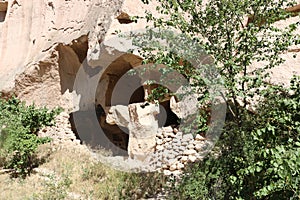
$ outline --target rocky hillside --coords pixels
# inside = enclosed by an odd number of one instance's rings
[[[39,106],[46,106],[50,108],[59,106],[65,109],[65,115],[71,115],[67,126],[72,125],[73,132],[80,138],[84,138],[94,146],[93,142],[100,140],[104,143],[112,142],[126,151],[137,146],[145,152],[160,149],[157,153],[160,157],[163,149],[168,149],[167,143],[177,137],[174,130],[167,132],[170,136],[163,137],[157,136],[158,132],[152,133],[152,138],[150,143],[145,144],[145,140],[140,144],[140,138],[134,138],[131,133],[139,129],[130,127],[131,113],[116,116],[115,122],[107,123],[107,116],[111,115],[113,106],[143,103],[147,95],[147,91],[139,77],[132,76],[122,87],[114,89],[118,82],[128,71],[139,66],[143,59],[138,53],[129,53],[125,52],[133,46],[125,39],[118,39],[117,33],[144,30],[147,24],[145,19],[140,19],[135,22],[131,17],[138,15],[142,17],[147,9],[155,13],[156,1],[148,5],[144,5],[140,0],[44,0],[37,1],[29,0],[0,0],[0,90],[3,96],[15,95],[28,103],[34,103]],[[288,83],[290,78],[294,74],[300,74],[300,55],[299,46],[295,46],[281,56],[287,60],[283,65],[272,70],[272,83]],[[183,161],[167,164],[166,168],[179,169],[183,168],[182,164],[189,160],[195,160],[195,149],[202,149],[195,143],[185,148],[181,148],[173,157]],[[276,22],[278,27],[285,27],[291,22],[299,21],[299,15],[288,19]],[[140,113],[135,114],[136,122],[142,124],[151,118],[144,117],[153,111],[150,111],[143,116],[139,117]],[[171,112],[170,99],[166,99],[167,104],[163,107],[166,111],[166,121]],[[116,121],[129,126],[129,130],[120,128]],[[97,131],[100,126],[104,133],[100,138]],[[128,99],[128,91],[134,89]],[[259,63],[255,63],[252,67],[259,67]],[[155,125],[155,130],[162,130]],[[249,19],[245,16],[245,23]],[[176,158],[179,151],[181,155]],[[165,165],[160,160],[160,165]],[[120,120],[124,116],[128,118]],[[135,149],[130,153],[138,151]],[[136,143],[132,144],[135,139]]]

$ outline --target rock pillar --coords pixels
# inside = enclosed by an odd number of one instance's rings
[[[139,160],[144,161],[147,157],[149,155],[154,152],[156,144],[156,135],[158,131],[158,122],[156,116],[159,112],[159,105],[146,103],[136,103],[134,104],[129,104],[128,109],[130,118],[129,129],[129,136],[128,153],[130,158]]]

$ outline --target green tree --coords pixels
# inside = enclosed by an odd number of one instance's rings
[[[289,46],[299,43],[299,36],[294,33],[298,24],[291,24],[283,29],[277,28],[274,24],[277,20],[288,18],[291,14],[285,11],[286,7],[294,4],[286,0],[273,1],[273,0],[262,1],[258,0],[212,0],[205,4],[200,0],[196,1],[188,0],[183,1],[179,0],[159,0],[159,6],[155,9],[163,16],[159,17],[155,17],[152,13],[148,12],[146,17],[148,21],[153,21],[154,27],[167,30],[179,30],[189,41],[193,41],[213,57],[216,66],[225,81],[225,85],[227,92],[224,96],[232,102],[230,109],[235,119],[241,124],[241,107],[245,108],[250,103],[252,98],[260,91],[257,90],[267,85],[267,81],[268,74],[266,70],[275,67],[285,61],[279,55],[287,51]],[[195,78],[193,68],[186,63],[178,65],[181,55],[176,55],[172,52],[167,54],[161,49],[157,52],[153,51],[157,47],[150,49],[145,47],[141,49],[145,52],[146,60],[160,64],[165,64],[191,77]],[[260,62],[260,67],[253,68],[251,64]],[[170,37],[164,33],[160,35],[163,39]],[[148,4],[149,0],[141,0]],[[246,22],[247,16],[249,16],[248,22]],[[154,35],[154,37],[159,37],[159,35]],[[140,41],[145,42],[145,38]]]
[[[170,30],[177,30],[181,34],[175,39],[179,41],[181,36],[204,49],[206,53],[212,56],[214,63],[225,82],[226,92],[222,94],[228,103],[229,111],[223,133],[214,152],[219,156],[213,156],[198,164],[193,165],[175,191],[175,198],[190,199],[299,199],[300,195],[299,136],[300,109],[299,104],[299,78],[295,77],[291,80],[291,87],[287,89],[281,86],[274,86],[270,84],[268,70],[280,65],[285,61],[279,56],[286,52],[291,45],[299,44],[299,36],[295,31],[299,23],[290,24],[284,28],[275,27],[275,22],[295,15],[286,11],[287,7],[292,6],[293,2],[286,0],[273,1],[247,0],[212,0],[205,4],[201,1],[183,0],[158,0],[159,4],[156,10],[160,13],[162,17],[155,17],[153,13],[147,12],[146,20],[153,22],[155,30],[148,30],[146,36],[136,39],[137,44],[144,44],[154,37],[165,40],[174,39],[174,35],[170,34]],[[139,45],[147,63],[164,64],[178,71],[191,80],[199,80],[194,83],[202,87],[207,85],[207,81],[203,84],[204,77],[193,68],[189,58],[182,60],[185,50],[194,48],[191,46],[173,47],[183,49],[184,53],[180,55],[180,51],[166,52],[166,48],[162,48],[158,39],[156,43],[151,40],[151,49],[146,45]],[[256,98],[258,113],[251,113],[246,107]],[[142,0],[145,4],[151,1]]]

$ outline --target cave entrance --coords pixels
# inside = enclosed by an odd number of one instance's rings
[[[87,55],[88,47],[88,35],[84,35],[72,41],[70,45],[59,44],[56,48],[59,54],[58,65],[59,63],[59,74],[60,78],[61,94],[63,94],[67,91],[72,92],[73,90],[76,75],[78,71],[85,59]]]
[[[129,137],[129,131],[127,127],[121,127],[117,125],[111,125],[106,122],[106,118],[110,108],[113,106],[120,105],[128,106],[128,104],[145,102],[145,86],[142,79],[139,74],[127,73],[132,69],[136,68],[142,64],[142,58],[132,54],[124,54],[112,62],[101,74],[96,90],[95,99],[91,99],[92,108],[85,105],[82,100],[79,105],[79,110],[70,114],[70,120],[73,131],[80,140],[93,148],[98,147],[111,150],[113,155],[128,156],[127,152]],[[81,96],[85,96],[86,92],[84,88],[80,90],[73,88],[77,72],[83,67],[84,71],[91,77],[95,77],[100,74],[102,68],[92,68],[84,61],[87,54],[88,45],[87,40],[87,36],[82,36],[68,45],[61,44],[57,47],[59,54],[59,70],[61,85],[61,93],[70,92],[75,92]],[[159,102],[163,112],[158,115],[159,127],[178,124],[178,117],[170,110],[170,102],[169,99]]]
[[[6,15],[7,14],[8,2],[6,1],[0,1],[0,23],[5,21]]]
[[[150,102],[154,103],[154,99],[158,101],[160,106],[160,112],[157,116],[159,128],[164,127],[171,126],[176,127],[180,124],[180,120],[176,114],[171,110],[170,103],[170,97],[171,99],[170,93],[171,93],[170,89],[162,85],[154,83],[150,84],[147,84],[143,85],[144,89],[147,93],[145,99],[146,99]]]
[[[144,96],[145,96],[143,87],[141,84],[141,78],[137,75],[131,75],[127,73],[127,72],[135,67],[140,65],[143,59],[133,54],[124,54],[111,63],[103,73],[98,84],[97,92],[96,97],[96,105],[100,104],[105,108],[109,108],[116,105],[128,105],[132,103],[144,102]]]
[[[111,142],[123,149],[127,151],[129,136],[129,130],[125,127],[120,127],[116,125],[111,125],[106,122],[106,118],[110,108],[113,106],[122,105],[127,106],[133,103],[142,103],[147,99],[147,95],[151,94],[151,90],[163,86],[156,84],[146,85],[144,84],[145,80],[139,73],[128,73],[128,72],[141,64],[142,58],[132,54],[124,54],[115,60],[103,73],[99,81],[97,91],[95,102],[99,122],[106,135]],[[159,102],[160,106],[160,112],[157,116],[159,127],[170,126],[179,126],[179,119],[175,113],[173,113],[170,107],[170,95],[168,97]]]
[[[129,104],[134,103],[144,102],[144,89],[141,85],[141,80],[139,76],[135,75],[129,75],[127,72],[135,67],[140,65],[142,61],[141,57],[131,54],[124,54],[112,62],[102,74],[98,84],[95,101],[96,109],[97,116],[101,127],[108,139],[114,144],[120,148],[127,151],[129,136],[129,132],[127,127],[120,127],[117,125],[111,125],[106,122],[106,115],[111,107],[111,106],[122,105],[128,106]]]
[[[159,126],[160,127],[168,127],[166,126],[178,127],[180,123],[180,120],[176,114],[171,110],[170,105],[170,100],[167,100],[159,103],[161,107],[160,111],[162,111],[157,115]]]

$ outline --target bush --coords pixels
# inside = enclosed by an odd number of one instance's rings
[[[282,199],[300,199],[300,102],[300,78],[294,77],[291,81],[291,85],[288,89],[278,86],[272,86],[261,93],[266,97],[259,102],[256,115],[247,111],[243,112],[241,125],[235,122],[227,121],[224,133],[218,144],[219,153],[221,153],[219,157],[211,157],[200,163],[193,165],[187,172],[179,186],[175,189],[174,193],[181,196],[182,199]]]
[[[12,98],[8,100],[0,99],[0,155],[0,166],[10,169],[14,169],[12,175],[15,176],[21,175],[23,177],[30,173],[31,169],[39,163],[36,159],[36,150],[39,144],[42,144],[50,141],[50,138],[41,138],[36,135],[37,131],[44,126],[50,126],[54,124],[54,118],[60,111],[60,109],[56,109],[51,111],[45,108],[36,108],[34,105],[26,106],[25,103],[15,98]]]

